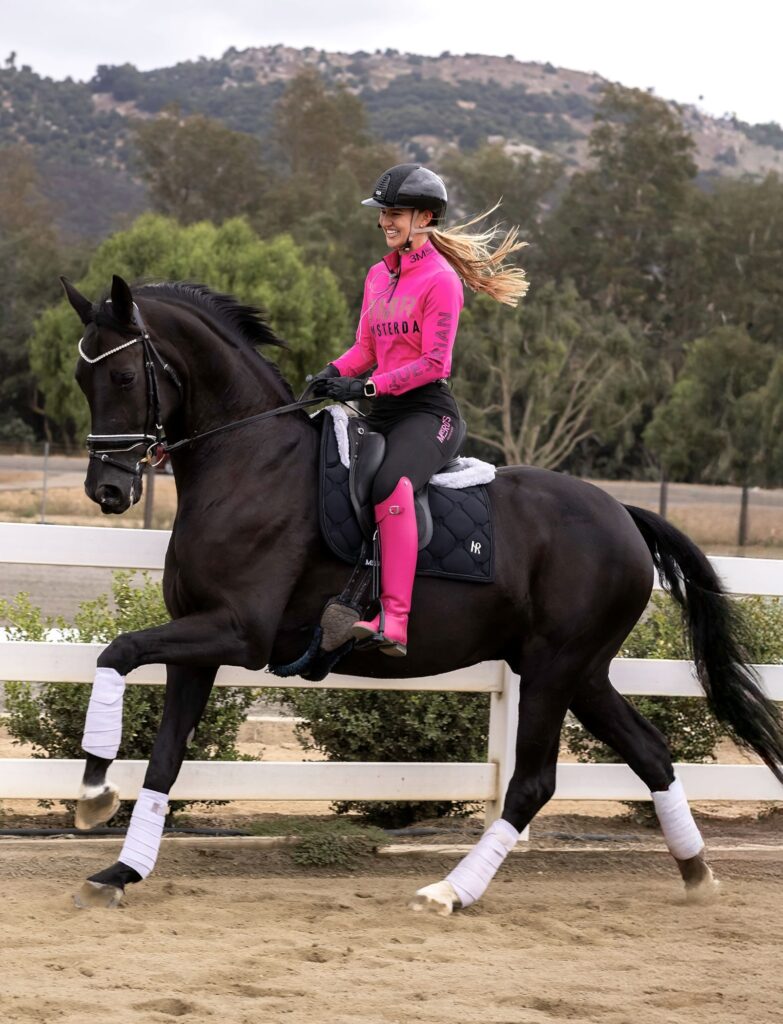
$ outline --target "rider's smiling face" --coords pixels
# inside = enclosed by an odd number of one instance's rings
[[[412,229],[424,227],[431,219],[430,211],[418,211],[401,208],[384,208],[380,211],[378,224],[384,232],[387,246],[391,249],[398,250],[407,245]],[[413,237],[412,248],[416,249],[426,241],[427,233],[415,233]]]

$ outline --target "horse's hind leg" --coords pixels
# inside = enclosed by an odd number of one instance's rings
[[[558,656],[552,659],[545,670],[528,665],[522,675],[523,684],[520,696],[515,766],[505,797],[502,816],[490,825],[474,848],[444,880],[419,890],[409,906],[415,910],[430,910],[445,916],[456,908],[470,905],[481,897],[508,853],[515,846],[521,831],[554,794],[560,732],[575,686],[581,678],[580,665],[575,659]]]
[[[690,811],[681,783],[676,778],[667,742],[662,734],[613,688],[607,676],[601,675],[588,687],[581,689],[571,705],[572,712],[592,735],[609,746],[622,758],[650,789],[667,845],[676,861],[690,898],[701,899],[714,894],[717,884],[706,861],[704,843]]]
[[[218,668],[194,668],[169,664],[163,714],[140,795],[137,800],[119,860],[107,868],[89,877],[75,898],[78,907],[95,906],[112,907],[118,905],[127,884],[139,882],[150,873],[156,861],[166,815],[168,794],[176,779],[185,755],[187,744],[203,714]]]

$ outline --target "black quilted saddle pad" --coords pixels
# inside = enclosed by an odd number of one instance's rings
[[[457,489],[429,485],[429,501],[433,522],[433,534],[430,543],[418,553],[417,574],[476,582],[492,582],[494,577],[492,521],[490,500],[485,485]],[[348,486],[348,470],[341,464],[332,416],[325,411],[320,414],[322,421],[322,435],[319,477],[319,513],[322,532],[328,546],[336,556],[352,564],[356,562],[362,545],[362,534],[351,503]]]

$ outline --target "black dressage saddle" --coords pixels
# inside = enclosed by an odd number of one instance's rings
[[[372,539],[376,528],[373,504],[371,500],[372,485],[385,456],[386,440],[383,434],[370,430],[364,420],[359,416],[348,419],[349,461],[349,493],[354,512],[363,535],[368,540]],[[429,499],[429,483],[415,493],[414,498],[418,532],[418,550],[428,547],[433,535],[433,522]],[[459,454],[465,439],[467,428],[464,420],[459,420],[457,455],[446,463],[437,473],[446,473],[456,471],[460,464]]]
[[[319,508],[322,533],[331,551],[345,562],[356,563],[364,545],[371,543],[376,529],[371,494],[373,480],[383,461],[387,441],[382,434],[373,431],[361,416],[351,416],[348,421],[349,469],[341,462],[333,417],[325,411],[319,415],[323,417],[319,489]],[[491,582],[493,578],[492,521],[489,496],[485,485],[474,485],[457,489],[430,483],[415,493],[415,503],[419,543],[417,574],[439,576],[475,582]],[[456,472],[460,467],[458,458],[453,458],[438,473]],[[464,441],[466,426],[461,420],[458,450]]]

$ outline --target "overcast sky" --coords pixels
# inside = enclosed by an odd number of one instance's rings
[[[749,122],[783,121],[783,75],[780,56],[783,22],[783,5],[777,0],[696,0],[658,0],[654,3],[626,0],[449,0],[238,0],[0,0],[0,59],[15,49],[18,61],[54,78],[90,79],[97,65],[130,62],[145,70],[201,56],[218,57],[230,46],[242,48],[280,43],[348,52],[390,47],[406,52],[436,55],[443,51],[512,55],[523,61],[549,61],[560,67],[595,72],[626,85],[654,89],[658,96],[695,104],[712,115],[732,113]]]

